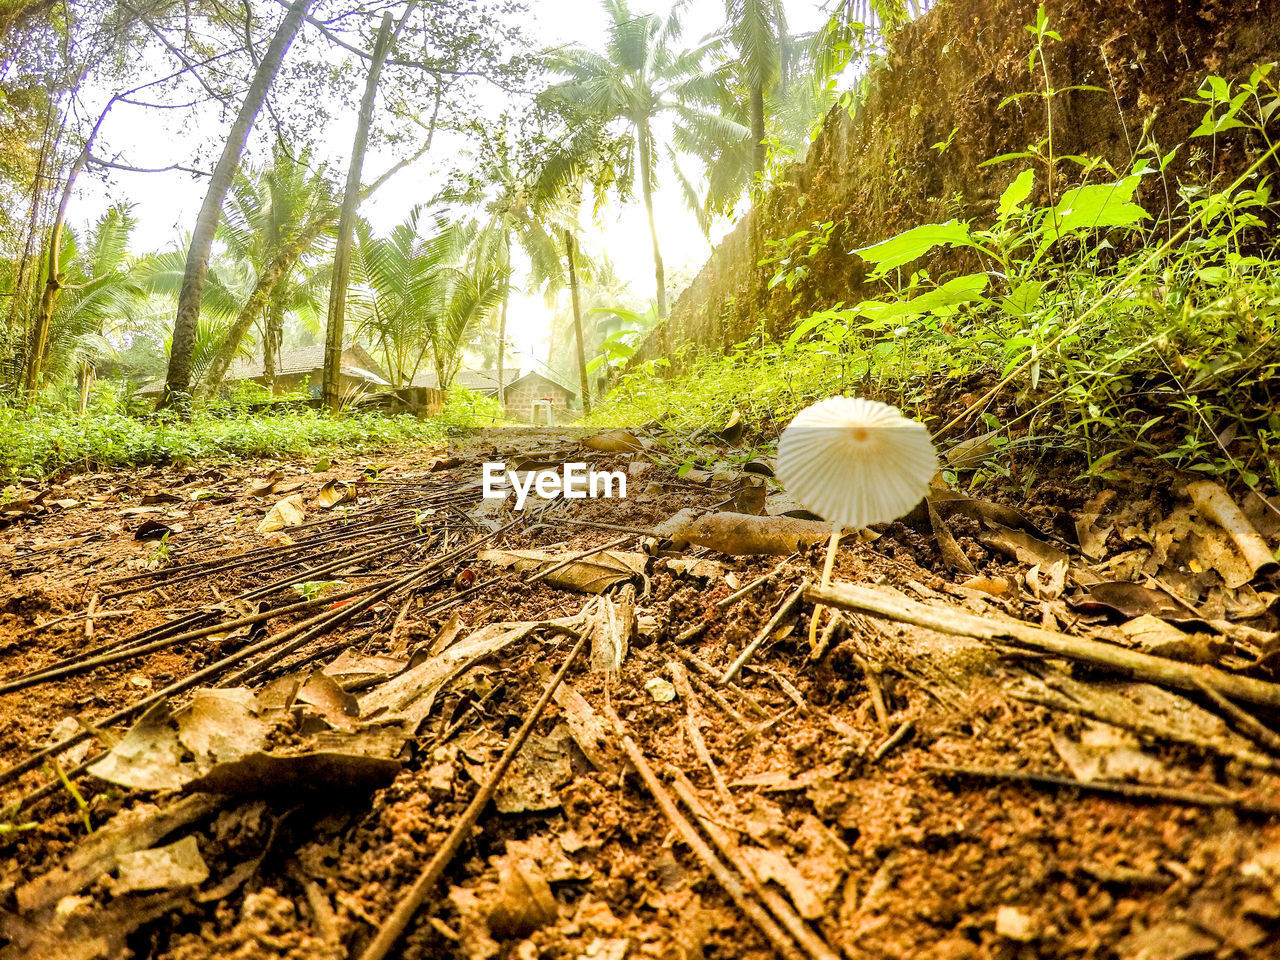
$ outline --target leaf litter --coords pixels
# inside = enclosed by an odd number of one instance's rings
[[[518,524],[421,587],[371,607],[244,685],[196,688],[157,704],[121,731],[95,726],[112,709],[171,681],[264,635],[227,630],[20,694],[15,730],[96,729],[90,777],[79,779],[94,831],[85,836],[72,796],[61,788],[44,798],[34,829],[10,833],[15,912],[4,931],[28,956],[55,955],[39,924],[56,922],[61,944],[118,943],[144,927],[155,956],[272,955],[263,937],[310,956],[365,945],[495,766],[574,635],[590,646],[499,784],[493,807],[418,913],[403,942],[409,953],[464,957],[549,954],[624,957],[671,951],[746,957],[776,954],[767,923],[812,955],[953,956],[963,940],[981,957],[1020,944],[1044,957],[1152,951],[1257,955],[1280,933],[1280,838],[1270,806],[1278,754],[1264,736],[1277,711],[1227,694],[1228,707],[1194,687],[1131,680],[1104,659],[1081,662],[1023,647],[1014,623],[1078,641],[1269,685],[1279,678],[1275,570],[1268,562],[1280,532],[1256,497],[1230,507],[1208,487],[1040,496],[1011,505],[937,489],[916,516],[844,542],[835,581],[880,585],[883,612],[827,609],[824,651],[812,660],[803,635],[810,603],[783,604],[816,570],[827,524],[767,510],[785,494],[763,469],[749,470],[767,495],[754,510],[724,510],[733,473],[716,468],[675,479],[648,459],[647,437],[638,431],[594,451],[622,470],[637,462],[678,493],[587,506],[576,518],[639,530],[635,549],[593,550],[617,531]],[[231,598],[325,561],[328,506],[368,512],[365,523],[414,514],[406,529],[434,533],[440,555],[474,537],[444,508],[414,505],[415,491],[465,483],[473,454],[379,463],[386,492],[356,499],[361,464],[256,482],[252,496],[316,505],[275,545],[234,521],[250,482],[231,473],[189,481],[203,491],[169,562],[146,571],[157,586],[221,557],[246,559],[159,590],[112,599],[110,581],[142,570],[130,527],[43,557],[8,588],[26,604],[0,621],[3,637],[84,609],[90,584],[103,595],[95,642],[111,644],[195,610],[220,623],[259,609]],[[7,517],[11,542],[39,525],[49,541],[74,541],[113,504],[87,484],[72,497],[32,492]],[[975,639],[903,621],[910,601],[999,626]],[[66,619],[25,639],[38,664],[53,662],[84,639],[84,619]],[[345,592],[414,561],[413,544],[340,570]],[[266,602],[318,605],[268,622],[273,633],[334,604],[292,589]],[[578,458],[570,438],[547,438],[510,457]],[[631,769],[624,740],[647,757],[670,808]],[[781,609],[787,611],[729,683],[721,675]],[[160,470],[140,479],[123,506],[174,487]],[[711,844],[700,852],[676,837],[671,811]],[[57,514],[42,504],[58,498],[87,505]]]

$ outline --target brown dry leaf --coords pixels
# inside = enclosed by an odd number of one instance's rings
[[[970,497],[948,488],[932,484],[927,495],[927,500],[944,518],[959,514],[989,525],[1023,530],[1035,536],[1039,536],[1039,530],[1028,517],[1011,507]]]
[[[1135,648],[1147,653],[1185,662],[1200,663],[1217,663],[1229,649],[1227,645],[1205,634],[1188,634],[1156,616],[1144,615],[1119,626],[1119,631]]]
[[[1178,921],[1168,921],[1131,933],[1116,945],[1116,953],[1127,960],[1189,960],[1193,957],[1210,957],[1218,950],[1219,940],[1187,923]]]
[[[118,872],[117,878],[111,885],[112,893],[117,896],[134,891],[169,889],[203,883],[209,877],[209,870],[200,852],[195,836],[188,836],[176,842],[162,847],[121,854],[116,857]]]
[[[621,669],[629,650],[635,623],[633,604],[634,587],[627,585],[623,590],[631,594],[616,605],[608,596],[601,596],[594,603],[590,628],[591,643],[589,661],[591,670],[617,674]]]
[[[328,509],[355,500],[355,488],[344,481],[336,480],[330,480],[323,485],[318,492],[315,499],[320,508]]]
[[[488,923],[490,930],[501,938],[524,938],[542,927],[555,922],[559,915],[558,903],[545,877],[532,860],[509,855],[500,860],[498,882],[487,905]]]
[[[494,806],[500,813],[514,813],[553,809],[562,805],[557,790],[571,779],[572,772],[566,738],[544,737],[531,733],[525,745],[516,756],[509,771],[500,784],[494,796]]]
[[[1187,490],[1199,514],[1214,522],[1225,531],[1241,554],[1252,575],[1273,572],[1279,568],[1272,550],[1237,505],[1220,485],[1208,480],[1202,480],[1188,485]]]
[[[546,583],[588,593],[599,594],[616,585],[643,575],[648,559],[646,554],[611,550],[573,561],[545,577]],[[513,568],[519,572],[544,569],[560,563],[574,554],[540,550],[510,550],[493,549],[480,552],[479,559],[503,568]]]
[[[1105,607],[1129,619],[1145,616],[1157,617],[1163,620],[1176,621],[1195,619],[1195,615],[1179,604],[1166,592],[1139,584],[1121,581],[1096,582],[1088,586],[1087,594],[1081,599],[1069,601],[1079,609],[1089,610],[1093,606]]]
[[[192,795],[162,808],[144,802],[117,814],[82,841],[64,860],[47,873],[19,886],[16,891],[16,902],[22,912],[28,914],[38,912],[79,891],[113,868],[119,856],[146,848],[170,833],[210,813],[218,804],[213,798]]]
[[[1056,751],[1077,779],[1088,782],[1096,780],[1129,780],[1151,783],[1163,783],[1167,772],[1163,764],[1153,756],[1142,751],[1137,738],[1123,730],[1102,723],[1088,723],[1078,740],[1056,731],[1051,734],[1051,740]]]
[[[300,525],[305,519],[305,510],[302,494],[294,494],[276,503],[267,513],[257,528],[258,533],[271,533],[288,527]]]
[[[711,581],[721,579],[725,576],[725,570],[723,564],[718,561],[702,558],[673,558],[663,561],[664,567],[678,576],[688,576]]]
[[[1075,522],[1076,537],[1083,555],[1092,560],[1101,560],[1105,553],[1105,544],[1115,524],[1104,527],[1098,527],[1097,522],[1102,512],[1115,495],[1114,489],[1105,489],[1094,495],[1085,505],[1081,514]]]
[[[822,520],[820,516],[807,509],[798,499],[785,491],[777,491],[768,495],[765,500],[764,514],[771,517],[789,517],[810,520]]]
[[[1027,586],[1031,593],[1039,600],[1050,601],[1058,599],[1064,591],[1068,565],[1064,559],[1043,567],[1039,563],[1029,569],[1025,576]]]
[[[249,496],[264,498],[272,494],[283,475],[280,470],[274,470],[267,477],[250,481],[247,492]]]
[[[980,534],[978,538],[983,544],[1017,561],[1031,565],[1039,565],[1043,568],[1058,563],[1066,564],[1066,574],[1072,581],[1085,586],[1098,582],[1100,578],[1090,568],[1072,565],[1070,556],[1062,550],[1043,541],[1023,531],[995,525],[990,531]]]
[[[359,706],[357,698],[349,692],[344,691],[337,681],[327,673],[317,670],[312,672],[295,696],[297,700],[311,705],[327,723],[338,729],[351,730],[354,726],[354,720],[359,717]]]
[[[800,545],[822,542],[830,538],[831,526],[823,522],[780,517],[759,517],[733,513],[706,514],[695,519],[685,510],[655,529],[659,535],[670,538],[676,543],[694,543],[729,555],[760,554],[786,555],[795,552]]]
[[[806,919],[816,919],[826,914],[827,902],[822,893],[781,850],[750,847],[741,847],[741,853],[761,883],[774,881],[785,890],[800,916]]]
[[[932,502],[926,500],[926,508],[942,560],[952,569],[966,575],[973,575],[975,571],[967,556],[957,543],[946,523],[942,518]]]
[[[961,587],[987,594],[991,596],[1004,596],[1010,592],[1010,582],[1004,578],[995,578],[983,576],[974,576],[961,583]]]
[[[767,513],[767,488],[764,480],[757,476],[745,475],[737,491],[734,495],[732,503],[733,512],[751,515],[761,515]]]
[[[556,688],[552,698],[564,713],[563,718],[572,738],[592,765],[606,773],[616,772],[617,766],[611,755],[610,748],[612,741],[609,731],[604,722],[583,696],[566,681]]]
[[[625,430],[618,429],[606,431],[583,439],[582,444],[591,449],[607,453],[623,453],[632,452],[643,449],[643,443],[631,433]]]

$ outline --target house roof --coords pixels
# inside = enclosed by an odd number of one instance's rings
[[[357,379],[364,379],[383,385],[387,384],[386,374],[367,349],[357,342],[344,345],[341,368],[342,372]],[[289,376],[309,373],[323,369],[325,348],[322,343],[289,351],[280,355],[277,362],[277,376]],[[233,362],[224,378],[224,382],[262,378],[265,374],[261,356],[249,358],[239,358]]]
[[[484,393],[497,393],[497,370],[485,370],[471,369],[458,371],[453,380],[452,386]],[[420,387],[438,388],[439,382],[435,370],[424,370],[412,379],[411,386]],[[520,368],[503,368],[503,379],[507,387],[516,380],[520,378]]]
[[[364,347],[356,342],[344,346],[339,372],[349,377],[381,386],[390,385],[379,365]],[[277,376],[288,376],[322,372],[324,364],[324,344],[289,351],[278,358]],[[245,380],[259,380],[265,376],[261,356],[254,358],[240,357],[232,363],[223,379],[224,384]],[[143,384],[135,393],[140,396],[161,395],[166,381],[162,378]]]
[[[532,378],[538,378],[559,387],[566,392],[569,397],[577,397],[577,392],[553,374],[534,371],[530,371],[507,384],[508,389],[516,385],[518,382]]]

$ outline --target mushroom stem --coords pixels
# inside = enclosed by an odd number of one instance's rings
[[[842,524],[834,523],[829,541],[824,564],[821,583],[824,589],[829,586],[839,543],[842,533]],[[811,617],[809,629],[809,641],[811,650],[816,649],[818,625],[823,607],[819,604],[815,604]]]

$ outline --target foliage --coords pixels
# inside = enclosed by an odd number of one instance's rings
[[[451,433],[456,433],[493,425],[503,420],[503,411],[496,398],[487,396],[475,391],[460,388],[450,390],[446,395],[446,402],[436,421],[443,429]]]
[[[942,375],[966,384],[1009,380],[1020,415],[1001,424],[986,410],[979,411],[1010,447],[1038,456],[1061,450],[1078,457],[1085,475],[1113,477],[1125,457],[1146,456],[1186,469],[1280,488],[1280,427],[1271,387],[1280,368],[1280,252],[1270,226],[1280,214],[1269,185],[1277,147],[1269,131],[1280,101],[1265,92],[1271,68],[1263,66],[1238,88],[1212,77],[1200,91],[1207,113],[1195,136],[1220,136],[1228,130],[1244,131],[1263,149],[1248,172],[1229,185],[1182,184],[1178,209],[1155,219],[1137,201],[1144,179],[1162,176],[1173,153],[1150,148],[1125,175],[1087,164],[1083,181],[1036,205],[1037,167],[1020,170],[1004,192],[991,222],[926,224],[855,251],[886,289],[879,298],[832,306],[798,322],[781,342],[761,331],[723,356],[686,357],[688,372],[670,379],[654,361],[626,374],[597,421],[617,424],[661,420],[680,430],[724,422],[734,408],[764,431],[818,397],[854,390],[917,408],[936,431],[944,421],[927,403],[926,379]],[[801,280],[816,226],[774,243],[775,285]],[[942,279],[912,266],[943,247],[979,269]]]
[[[310,456],[322,452],[371,450],[408,443],[434,442],[443,436],[443,423],[406,416],[388,417],[376,414],[350,414],[336,419],[305,408],[251,417],[232,406],[197,408],[190,420],[180,421],[166,414],[139,416],[127,414],[128,395],[104,390],[95,393],[95,402],[83,418],[75,416],[75,400],[69,391],[48,391],[35,406],[0,404],[0,478],[48,475],[64,470],[87,471],[161,463],[184,463],[204,459]]]

